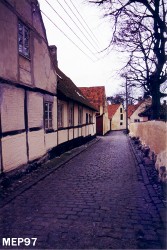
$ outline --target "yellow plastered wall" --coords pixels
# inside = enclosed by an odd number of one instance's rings
[[[75,128],[74,131],[74,138],[77,138],[79,135],[79,128]]]
[[[22,134],[11,136],[9,136],[2,138],[1,143],[2,141],[2,150],[3,164],[4,172],[7,172],[19,166],[27,163],[27,156],[26,137],[26,133],[20,133]]]
[[[29,153],[29,160],[31,161],[41,157],[46,153],[46,150],[44,144],[44,130],[39,130],[41,131],[36,131],[30,132],[28,133],[28,137]]]
[[[158,159],[161,161],[161,165],[163,166],[163,165],[167,167],[167,124],[166,122],[158,121],[146,121],[148,122],[132,123],[131,123],[129,127],[131,136],[139,137],[143,145],[149,146],[151,151],[152,151],[156,154]]]
[[[17,33],[17,19],[15,15],[1,2],[0,3],[0,17],[1,21],[0,24],[1,28],[0,41],[0,53],[1,57],[0,62],[0,76],[11,80],[17,81],[18,77],[18,69],[17,71],[18,63],[18,57],[17,53],[14,53],[18,50],[17,48],[18,44]]]
[[[36,65],[36,67],[34,67],[34,78],[35,86],[43,89],[53,93],[56,93],[57,79],[55,74],[53,70],[53,68],[49,54],[47,45],[43,40],[38,38],[39,39],[34,38],[34,65]]]
[[[82,128],[79,128],[79,136],[82,136]]]
[[[67,130],[62,130],[58,131],[58,144],[64,143],[64,142],[68,141],[68,130],[66,129]]]
[[[55,133],[51,133],[45,134],[45,144],[46,150],[48,150],[56,146],[57,146],[57,132],[53,132]]]
[[[21,89],[13,87],[13,86],[6,85],[4,84],[5,85],[0,85],[0,100],[1,116],[1,120],[2,132],[6,132],[10,131],[19,130],[25,129],[24,116],[24,99],[25,91]]]
[[[121,104],[112,118],[111,125],[111,130],[117,130],[126,129],[126,113],[124,109],[122,104]],[[120,119],[120,115],[123,114],[123,120]],[[120,110],[122,107],[122,112],[120,112]],[[124,124],[120,125],[121,121],[122,123]]]
[[[85,137],[86,135],[86,130],[84,125],[82,128],[82,136]]]
[[[28,113],[28,126],[29,128],[38,127],[43,127],[43,95],[39,93],[33,92],[28,92],[27,95]]]
[[[19,1],[10,1],[8,0],[13,7],[13,9],[9,7],[1,1],[0,4],[0,15],[1,19],[0,52],[1,56],[0,65],[0,76],[23,85],[29,85],[37,87],[46,90],[55,94],[57,90],[57,76],[55,72],[51,61],[47,42],[46,38],[45,31],[40,15],[40,11],[37,9],[32,15],[32,6],[31,2],[25,0]],[[30,34],[30,56],[31,60],[28,59],[19,54],[18,47],[18,20],[20,19],[25,25],[29,26]],[[16,14],[15,14],[16,10],[19,15],[19,19]],[[33,27],[31,30],[31,25]]]
[[[103,135],[105,135],[110,129],[110,120],[108,118],[108,113],[105,113],[103,116]]]
[[[72,140],[73,138],[73,129],[69,129],[68,134],[69,132],[69,140]]]

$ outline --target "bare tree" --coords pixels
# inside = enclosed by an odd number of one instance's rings
[[[131,0],[127,1],[123,0],[92,0],[92,2],[102,6],[106,11],[106,16],[110,17],[111,21],[113,24],[113,34],[111,44],[114,44],[129,52],[129,59],[126,65],[120,73],[124,78],[125,76],[129,86],[143,87],[146,93],[152,96],[152,119],[159,119],[160,101],[161,97],[167,96],[162,90],[161,85],[163,85],[167,79],[166,63],[167,57],[166,45],[167,39],[167,29],[166,25],[167,5],[164,0]]]

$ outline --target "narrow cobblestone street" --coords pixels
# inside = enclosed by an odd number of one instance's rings
[[[138,179],[135,160],[130,147],[127,136],[121,132],[113,132],[104,137],[101,137],[99,141],[91,146],[48,176],[18,196],[0,210],[1,215],[0,224],[0,235],[6,238],[8,237],[37,238],[36,247],[30,248],[49,249],[116,249],[165,249],[164,243],[165,231],[157,206],[163,207],[161,201],[156,205],[156,193],[152,192],[152,197],[149,193],[144,182]],[[6,247],[1,245],[1,249]]]

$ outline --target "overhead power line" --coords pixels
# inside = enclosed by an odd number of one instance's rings
[[[92,31],[82,16],[75,5],[74,4],[72,0],[70,0],[71,3],[80,17],[84,23],[86,27],[87,27],[87,29],[84,27],[84,26],[78,18],[77,19],[80,23],[89,36],[91,36],[91,37],[96,44],[99,50],[100,46],[99,48],[99,43],[97,39]],[[69,6],[66,1],[64,2]],[[90,31],[88,32],[87,30],[88,29]],[[71,9],[70,6],[69,8]],[[75,13],[74,15],[76,16]]]
[[[84,34],[84,33],[78,25],[73,19],[71,16],[66,10],[61,3],[57,0],[58,3],[65,12],[75,25],[76,27],[77,25],[77,27],[82,34],[91,45],[95,50],[98,54],[98,52],[97,47],[96,49],[94,45],[93,43],[95,42],[92,40],[94,42],[92,43],[88,37],[86,37],[88,36]]]
[[[97,60],[98,58],[96,56],[90,49],[82,40],[73,30],[68,24],[60,15],[53,7],[47,0],[45,0],[47,3],[51,8],[59,17],[67,26],[73,33],[80,41],[89,51],[92,55],[93,53],[93,56],[95,56]]]
[[[43,15],[58,29],[69,41],[73,43],[73,45],[74,45],[87,57],[92,61],[95,62],[92,58],[79,47],[76,43],[63,32],[50,18],[41,10],[40,10]]]

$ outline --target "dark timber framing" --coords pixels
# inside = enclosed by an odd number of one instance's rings
[[[0,156],[1,166],[0,173],[3,172],[3,158],[2,151],[2,147],[1,136],[0,139]],[[0,134],[2,134],[2,130],[1,119],[1,107],[0,109]]]
[[[27,100],[27,91],[25,91],[24,104],[24,119],[25,123],[26,137],[26,143],[27,155],[28,163],[29,161],[29,151],[28,136],[28,115]]]

